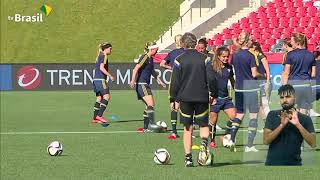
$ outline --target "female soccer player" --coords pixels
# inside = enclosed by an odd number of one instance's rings
[[[138,63],[135,66],[133,70],[132,78],[130,83],[130,87],[132,88],[136,87],[136,91],[138,99],[142,101],[146,106],[146,107],[143,113],[144,119],[144,132],[155,132],[159,131],[160,127],[155,124],[154,121],[154,101],[152,93],[150,86],[150,83],[151,75],[157,79],[157,81],[161,86],[166,87],[165,83],[161,80],[159,74],[158,76],[155,70],[154,71],[153,57],[157,52],[158,51],[158,47],[155,42],[150,42],[146,43],[145,48],[146,54],[142,55],[139,59]]]
[[[217,145],[215,139],[216,129],[216,125],[218,118],[219,110],[223,110],[230,119],[227,124],[227,130],[226,134],[229,134],[228,130],[231,127],[232,121],[236,116],[236,110],[232,101],[232,99],[229,95],[228,88],[228,81],[230,80],[232,87],[234,87],[234,80],[233,75],[234,75],[232,67],[228,62],[229,57],[230,53],[229,48],[222,46],[217,49],[213,60],[212,61],[212,66],[207,66],[207,72],[213,71],[211,76],[213,76],[217,79],[218,91],[217,97],[211,100],[212,101],[210,111],[210,120],[209,127],[211,134],[211,140],[210,147],[215,149]],[[208,70],[208,68],[213,70]]]
[[[285,63],[285,59],[287,55],[287,53],[293,50],[291,43],[291,39],[289,38],[285,38],[287,39],[284,39],[282,47],[282,49],[284,52],[283,56],[282,65],[286,65],[283,63]]]
[[[257,71],[257,66],[255,58],[252,53],[249,52],[249,47],[251,47],[252,41],[250,35],[247,33],[240,33],[239,37],[237,42],[241,47],[237,52],[232,55],[232,64],[234,68],[236,77],[235,86],[235,104],[237,111],[236,118],[232,122],[232,127],[230,131],[231,137],[232,142],[230,146],[230,150],[234,152],[236,151],[235,144],[235,138],[238,130],[246,112],[247,107],[250,113],[249,117],[250,119],[248,129],[248,143],[245,148],[245,152],[249,152],[251,151],[255,152],[259,151],[253,146],[254,137],[255,138],[258,125],[257,121],[259,109],[258,98],[258,92],[260,89],[255,79],[261,75]]]
[[[257,63],[257,70],[262,76],[258,78],[257,78],[260,88],[260,111],[264,120],[266,119],[267,115],[270,111],[269,105],[269,101],[271,90],[270,70],[268,61],[267,60],[265,54],[264,54],[260,45],[258,42],[253,42],[252,45],[253,54],[256,56],[257,60],[256,65]]]
[[[174,40],[175,40],[176,47],[177,48],[168,53],[168,54],[165,58],[165,59],[161,61],[160,66],[161,67],[172,70],[173,63],[176,58],[183,53],[184,53],[184,47],[183,49],[181,40],[182,36],[183,35],[179,34],[175,36]],[[177,123],[177,114],[179,114],[175,111],[171,110],[171,117],[172,133],[167,137],[170,139],[175,139],[180,137],[177,132],[177,127],[176,129]]]
[[[108,67],[108,55],[111,55],[112,51],[112,47],[111,43],[106,42],[99,45],[98,55],[96,59],[95,72],[93,82],[94,91],[96,94],[96,101],[94,107],[94,115],[92,121],[92,123],[107,123],[107,120],[102,116],[110,100],[110,93],[108,85],[106,82],[108,77],[109,77],[113,82],[115,78],[110,74]]]
[[[307,114],[307,110],[310,108],[311,102],[311,90],[310,81],[312,76],[315,76],[316,67],[315,64],[316,63],[313,54],[306,49],[307,43],[306,45],[307,39],[305,35],[301,33],[293,33],[291,37],[291,43],[294,49],[290,52],[288,54],[285,59],[285,65],[283,75],[282,84],[291,84],[295,88],[296,94],[296,103],[298,107],[298,111],[304,114]]]
[[[312,82],[312,104],[315,101],[320,99],[320,51],[315,51],[313,52],[316,62],[316,74],[312,76],[315,77],[316,77]],[[320,116],[320,114],[314,110],[312,109],[310,109],[310,116],[316,116],[314,117]]]

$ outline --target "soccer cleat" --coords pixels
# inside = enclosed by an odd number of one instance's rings
[[[96,119],[92,119],[91,123],[99,123],[100,121]]]
[[[217,148],[217,145],[215,140],[212,140],[209,145],[209,147],[213,149]]]
[[[108,122],[104,117],[100,116],[96,116],[96,120],[100,121],[98,122],[101,123],[107,123]]]
[[[233,152],[237,152],[235,143],[231,141],[229,147],[230,147],[230,151]]]
[[[198,156],[198,160],[197,160],[199,165],[203,166],[207,165],[207,161],[209,157],[210,156],[209,151],[206,146],[202,145],[200,145],[200,148]]]
[[[246,146],[245,148],[245,152],[257,152],[260,150],[257,150],[254,146],[250,147]]]
[[[192,157],[186,157],[185,162],[185,166],[188,167],[193,167],[194,165],[193,164]]]

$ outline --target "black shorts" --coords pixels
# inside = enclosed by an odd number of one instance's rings
[[[259,91],[254,91],[250,92],[235,92],[235,104],[237,111],[237,113],[241,113],[241,114],[246,112],[246,109],[248,109],[250,113],[258,113],[259,111]]]
[[[136,91],[138,100],[142,100],[143,98],[144,97],[150,95],[152,95],[152,92],[150,87],[149,84],[136,84]]]
[[[104,96],[106,94],[110,94],[109,86],[108,85],[105,80],[94,80],[93,83],[93,88],[96,95],[97,96]]]
[[[209,114],[209,104],[207,103],[202,103],[184,102],[180,102],[180,120],[182,124],[187,125],[193,124],[193,119],[195,123],[202,127],[208,126]]]

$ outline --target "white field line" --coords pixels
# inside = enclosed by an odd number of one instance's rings
[[[93,132],[87,131],[89,132],[81,131],[73,131],[69,132],[1,132],[0,135],[31,135],[48,134],[122,134],[135,133],[139,133],[136,131],[101,131]],[[247,132],[247,130],[241,129],[237,131],[243,132]],[[219,132],[224,132],[224,130],[216,130]],[[315,129],[316,132],[320,131],[320,129]],[[196,130],[195,132],[199,131],[200,130]],[[177,131],[180,132],[184,132],[182,131]]]

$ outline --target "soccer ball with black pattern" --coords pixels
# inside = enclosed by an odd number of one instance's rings
[[[154,158],[153,158],[155,163],[160,165],[164,165],[169,163],[171,157],[169,153],[166,149],[162,148],[158,149],[154,152]]]
[[[162,121],[157,121],[156,124],[157,125],[160,127],[161,127],[161,132],[166,132],[167,130],[167,126],[166,122]]]
[[[61,143],[57,141],[54,141],[50,143],[47,148],[47,151],[50,156],[59,156],[61,155],[63,151],[63,147]]]

